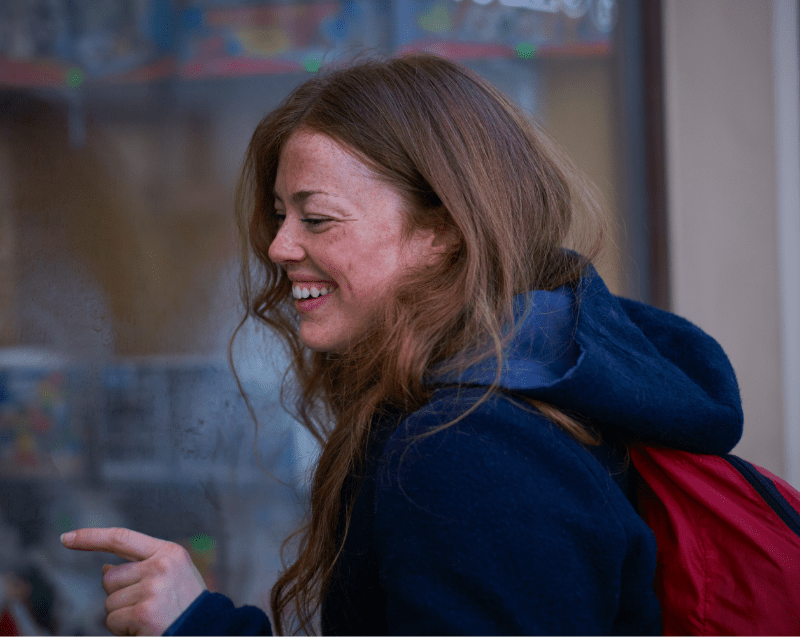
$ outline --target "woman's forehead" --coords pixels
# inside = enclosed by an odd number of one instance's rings
[[[366,188],[387,187],[384,181],[352,151],[324,134],[313,132],[299,131],[292,134],[281,149],[275,186],[275,192],[283,200],[285,196],[306,199],[313,195],[319,194],[336,197]]]

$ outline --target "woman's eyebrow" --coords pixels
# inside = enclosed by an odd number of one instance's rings
[[[293,193],[290,198],[295,206],[305,203],[312,195],[325,195],[332,198],[328,203],[331,207],[344,217],[348,217],[352,216],[352,212],[347,205],[343,204],[340,196],[325,191],[317,190],[303,190]],[[284,200],[279,196],[277,192],[272,192],[277,202],[284,204]]]
[[[306,200],[313,195],[323,194],[321,195],[335,196],[324,191],[312,190],[302,190],[294,193],[291,197],[292,202],[296,204],[302,203]],[[283,199],[282,199],[275,190],[273,193],[275,199],[283,203]]]

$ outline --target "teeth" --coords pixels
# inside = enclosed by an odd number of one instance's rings
[[[298,285],[292,288],[292,296],[296,299],[305,299],[311,297],[316,298],[320,296],[323,296],[333,291],[328,289],[327,287],[323,287],[321,290],[315,287],[308,288],[304,288]]]

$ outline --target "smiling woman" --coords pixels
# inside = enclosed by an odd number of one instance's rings
[[[255,607],[236,608],[226,596],[204,590],[179,546],[115,530],[79,530],[70,547],[114,552],[139,561],[105,571],[110,626],[133,635],[167,628],[166,634],[473,634],[660,634],[660,610],[653,590],[656,550],[654,537],[635,510],[635,489],[628,479],[626,443],[631,441],[704,453],[729,452],[741,434],[741,411],[734,372],[717,342],[681,318],[611,294],[590,264],[601,248],[603,218],[592,187],[518,108],[480,78],[455,63],[433,55],[417,54],[330,71],[306,81],[260,122],[251,139],[239,185],[237,218],[242,240],[242,288],[245,313],[272,328],[288,345],[293,373],[285,382],[295,394],[295,414],[321,444],[307,523],[295,533],[297,554],[271,591],[272,620]]]
[[[416,229],[406,238],[407,202],[353,154],[324,134],[300,130],[292,135],[281,150],[275,184],[275,218],[278,229],[268,251],[271,260],[282,267],[293,286],[293,294],[300,321],[299,332],[302,341],[309,349],[325,352],[342,352],[371,329],[376,311],[400,279],[414,267],[427,264],[438,250],[439,238],[434,231]]]

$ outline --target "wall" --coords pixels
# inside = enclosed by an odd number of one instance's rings
[[[663,0],[663,10],[669,226],[672,294],[672,309],[713,335],[728,353],[739,379],[745,417],[745,433],[734,452],[781,475],[785,475],[777,235],[775,138],[771,3],[748,0]]]

